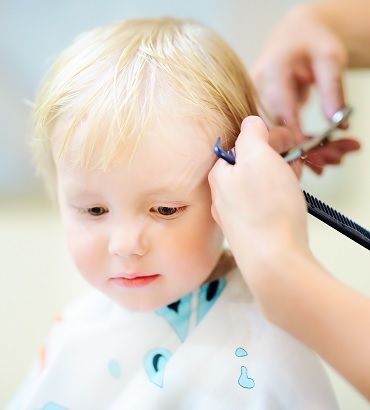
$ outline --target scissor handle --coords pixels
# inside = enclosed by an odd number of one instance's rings
[[[282,155],[286,162],[290,162],[299,158],[314,148],[326,142],[326,141],[333,131],[337,129],[349,116],[353,111],[351,107],[344,107],[333,114],[330,126],[323,132],[320,136],[311,138],[288,151],[282,154]]]

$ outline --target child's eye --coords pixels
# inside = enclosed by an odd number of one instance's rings
[[[158,213],[162,216],[173,216],[185,210],[186,207],[185,206],[179,207],[172,207],[158,206],[160,207],[156,207],[152,208],[153,211]]]
[[[83,211],[85,212],[92,216],[99,216],[103,215],[103,214],[108,212],[109,211],[105,208],[100,206],[93,206],[95,207],[87,208]]]
[[[177,209],[176,207],[158,207],[158,213],[159,213],[164,216],[170,216],[176,213]]]

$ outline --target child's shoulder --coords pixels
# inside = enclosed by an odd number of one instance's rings
[[[61,320],[71,322],[86,322],[84,323],[92,322],[96,323],[100,321],[106,321],[115,311],[117,307],[114,302],[98,291],[94,289],[90,289],[79,297],[65,306],[61,314]]]

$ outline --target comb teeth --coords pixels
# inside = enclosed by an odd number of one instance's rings
[[[356,242],[363,246],[370,251],[370,232],[361,226],[337,211],[307,192],[303,191],[306,200],[309,213]]]

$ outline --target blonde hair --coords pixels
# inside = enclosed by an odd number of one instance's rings
[[[137,140],[144,130],[164,86],[172,90],[189,106],[211,124],[222,124],[226,145],[233,146],[244,116],[257,114],[254,89],[240,60],[227,44],[212,30],[194,21],[169,18],[127,20],[91,31],[78,37],[75,42],[60,55],[52,66],[37,95],[33,110],[34,130],[33,149],[38,169],[46,179],[55,178],[54,156],[63,157],[70,148],[74,133],[83,125],[84,137],[78,148],[77,163],[81,166],[105,169],[116,159],[129,140]],[[68,126],[58,138],[59,143],[57,152],[52,153],[53,129],[60,118],[67,119]],[[93,153],[99,151],[99,160],[93,159]],[[103,134],[95,131],[101,128],[105,126]]]

